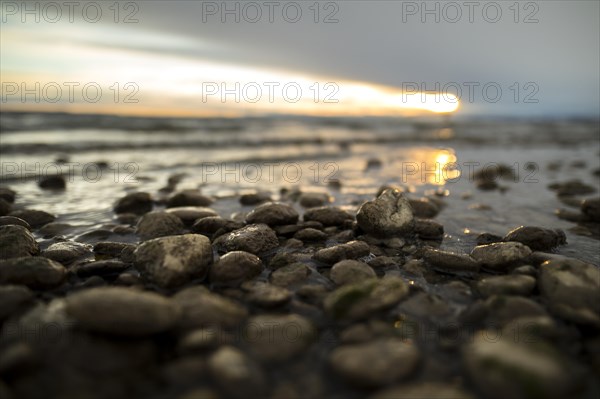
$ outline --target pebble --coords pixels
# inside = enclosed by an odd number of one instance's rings
[[[203,207],[188,206],[186,207],[180,207],[168,208],[166,211],[167,213],[172,214],[178,217],[185,225],[190,226],[194,224],[198,220],[207,217],[218,216],[217,212],[211,208]]]
[[[265,224],[252,224],[218,237],[215,241],[215,245],[221,252],[242,251],[249,252],[255,255],[260,256],[273,250],[280,245],[275,232]]]
[[[405,384],[391,387],[380,391],[369,397],[369,399],[397,399],[401,398],[412,399],[475,399],[475,396],[454,385],[437,382],[428,382],[422,383]]]
[[[77,321],[78,325],[85,329],[93,332],[129,336],[141,336],[159,333],[169,330],[175,326],[181,315],[181,309],[174,301],[159,294],[121,287],[98,287],[79,291],[66,297],[66,312]]]
[[[509,232],[503,239],[506,242],[519,242],[527,246],[534,251],[549,251],[558,246],[566,244],[566,237],[564,231],[559,229],[554,229],[554,230],[532,226],[521,226]]]
[[[24,227],[28,230],[31,230],[31,226],[24,220],[17,217],[11,216],[0,216],[0,226],[12,225],[16,225]]]
[[[299,201],[300,205],[305,208],[311,208],[323,206],[331,202],[331,197],[326,193],[322,193],[313,192],[309,193],[304,193],[300,195]]]
[[[352,385],[363,387],[383,387],[406,377],[414,371],[419,363],[420,357],[418,349],[409,342],[394,338],[384,338],[372,342],[350,345],[344,345],[333,350],[329,358],[329,362],[334,372]]]
[[[309,268],[305,264],[301,263],[294,263],[281,267],[273,271],[269,277],[271,283],[276,286],[284,287],[288,287],[296,285],[305,282],[311,272]]]
[[[34,228],[38,228],[49,223],[53,222],[56,218],[55,216],[45,211],[29,209],[19,210],[11,212],[9,216],[17,217],[27,222],[30,226]]]
[[[370,254],[370,248],[368,244],[362,241],[351,241],[344,244],[340,244],[322,249],[316,252],[314,256],[313,256],[316,261],[327,264],[332,265],[344,259],[355,259],[367,256]]]
[[[466,272],[475,273],[479,272],[480,265],[477,261],[467,254],[459,254],[447,251],[429,248],[426,248],[423,254],[423,259],[435,268],[445,272],[454,273]]]
[[[560,399],[570,397],[569,393],[573,384],[571,373],[567,364],[560,354],[549,344],[542,342],[538,342],[534,345],[514,341],[507,338],[497,339],[498,333],[494,331],[484,331],[475,337],[474,341],[466,346],[463,351],[463,357],[466,371],[477,388],[486,398],[495,399],[518,399],[537,398]]]
[[[203,279],[207,274],[213,259],[213,252],[209,239],[202,235],[192,234],[158,238],[143,242],[134,252],[134,263],[137,269],[146,274],[153,283],[166,288],[182,285],[193,279]]]
[[[317,229],[313,228],[305,228],[296,232],[293,237],[304,242],[316,242],[323,241],[327,239],[327,234]]]
[[[487,315],[484,319],[485,324],[495,328],[504,326],[510,322],[522,317],[529,317],[548,316],[546,309],[537,302],[521,296],[507,295],[492,295],[483,302],[483,308]]]
[[[67,242],[58,242],[51,245],[40,254],[43,256],[63,264],[64,265],[68,265],[79,259],[93,256],[90,245],[74,242],[65,241]]]
[[[349,222],[353,222],[354,217],[342,209],[338,207],[330,206],[320,207],[312,208],[308,209],[304,214],[303,219],[306,221],[316,221],[322,223],[323,226],[342,226]]]
[[[581,324],[588,324],[600,329],[600,310],[598,306],[600,302],[600,269],[596,266],[574,259],[566,259],[548,260],[540,266],[538,282],[540,292],[543,298],[548,302],[548,306],[552,313],[566,320]]]
[[[64,190],[66,187],[66,181],[64,177],[59,175],[54,176],[48,176],[44,177],[38,182],[38,186],[42,189],[47,190]]]
[[[52,260],[42,257],[33,257],[29,256],[0,261],[0,284],[18,284],[28,286],[29,288],[42,290],[54,288],[62,284],[66,277],[67,272],[63,265]]]
[[[324,309],[331,316],[337,319],[356,320],[371,316],[373,313],[393,306],[401,300],[408,296],[409,292],[409,287],[400,277],[390,276],[379,279],[375,278],[364,280],[358,283],[343,286],[328,294],[324,301]]]
[[[554,183],[549,185],[548,188],[556,192],[556,195],[561,196],[565,196],[584,195],[593,193],[597,190],[594,187],[586,184],[577,179],[575,179],[560,183]]]
[[[27,228],[19,225],[6,225],[4,226],[0,226],[0,259],[6,259],[37,255],[39,252],[39,246],[32,234],[31,234]]]
[[[246,206],[257,205],[262,203],[271,201],[271,192],[257,192],[255,193],[249,193],[241,195],[239,200],[241,204]]]
[[[121,261],[115,260],[101,260],[77,265],[72,269],[79,277],[84,278],[94,276],[108,277],[112,276],[116,276],[130,267],[130,265]]]
[[[366,279],[376,277],[375,271],[370,266],[365,263],[354,260],[342,260],[334,265],[331,269],[330,274],[330,278],[336,285],[340,286],[342,285],[358,283]]]
[[[495,295],[516,295],[527,296],[531,294],[536,284],[536,279],[532,276],[520,274],[514,275],[508,275],[487,277],[477,282],[477,289],[482,296],[486,298]]]
[[[261,274],[264,269],[262,262],[256,255],[242,251],[233,251],[227,253],[211,266],[210,271],[210,279],[211,283],[216,285],[239,286],[242,282],[253,279]]]
[[[421,198],[417,199],[409,199],[408,201],[413,211],[414,216],[420,218],[427,219],[434,218],[440,212],[440,208],[433,202],[427,198]]]
[[[265,393],[265,378],[260,366],[238,349],[231,346],[223,346],[213,353],[208,360],[208,368],[213,380],[229,397],[242,399],[263,397]]]
[[[0,217],[3,217],[7,215],[11,212],[12,208],[12,205],[4,199],[0,198]]]
[[[128,194],[124,197],[118,200],[114,206],[114,212],[118,214],[125,213],[131,213],[139,215],[152,211],[153,207],[153,202],[152,198],[149,193],[143,192],[135,192]]]
[[[193,206],[206,207],[210,206],[214,201],[210,198],[201,194],[196,190],[185,190],[180,192],[176,193],[169,197],[166,203],[167,208],[182,207]]]
[[[377,237],[387,238],[412,234],[414,227],[414,218],[412,209],[408,201],[399,190],[388,189],[373,201],[365,202],[359,209],[356,216],[359,227],[367,233]]]
[[[287,204],[270,202],[260,205],[250,212],[246,217],[246,222],[249,224],[265,224],[269,226],[274,226],[294,224],[299,220],[299,213],[291,206]]]
[[[479,245],[484,245],[503,241],[503,237],[494,234],[488,233],[482,233],[477,236],[476,240],[476,244]]]
[[[502,242],[496,243],[476,246],[471,252],[471,257],[481,264],[484,267],[498,271],[506,271],[508,268],[526,260],[532,253],[530,248],[518,242]]]
[[[131,250],[135,250],[136,246],[134,244],[115,242],[99,242],[94,245],[93,250],[97,258],[110,258],[119,257],[123,251],[127,248]]]
[[[591,221],[596,223],[600,223],[600,198],[595,198],[591,199],[586,199],[582,202],[581,206],[581,210],[587,219]]]
[[[2,199],[11,204],[15,202],[16,192],[8,187],[4,186],[0,186],[0,199]]]
[[[292,297],[292,292],[285,288],[263,282],[250,281],[242,284],[242,289],[248,291],[245,299],[249,302],[265,308],[271,308],[280,306],[286,304]]]
[[[276,363],[286,361],[305,352],[309,348],[316,338],[316,330],[312,323],[305,317],[295,314],[289,314],[287,315],[263,315],[255,316],[249,319],[244,329],[245,333],[242,336],[243,341],[247,346],[250,353],[261,362],[272,363]]]
[[[143,215],[136,226],[136,234],[144,240],[168,236],[181,234],[184,228],[184,226],[180,218],[170,213],[159,211],[155,211],[153,212],[149,212]]]
[[[23,309],[28,305],[32,304],[34,299],[34,294],[28,287],[21,285],[5,285],[0,287],[0,323],[13,314]]]
[[[248,311],[244,306],[233,300],[209,291],[205,286],[194,286],[185,289],[174,295],[173,300],[182,308],[182,316],[179,323],[179,327],[184,330],[191,330],[199,328],[232,328],[241,324],[248,316]]]
[[[442,240],[444,236],[444,229],[443,225],[435,221],[428,219],[415,219],[415,232],[420,239],[427,240]]]
[[[244,227],[243,223],[231,221],[223,218],[219,216],[210,216],[199,219],[195,222],[191,228],[191,231],[198,234],[202,234],[207,236],[211,236],[215,234],[220,231],[230,231]]]

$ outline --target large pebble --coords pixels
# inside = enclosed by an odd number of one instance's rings
[[[418,349],[409,342],[398,339],[390,338],[362,344],[346,345],[337,348],[331,353],[329,361],[333,370],[350,384],[361,387],[379,387],[388,385],[406,377],[414,371],[418,363],[420,357]]]
[[[91,256],[93,255],[90,245],[67,241],[65,242],[60,242],[50,245],[47,249],[43,251],[41,255],[45,257],[61,263],[67,265],[79,259]]]
[[[303,217],[304,221],[316,221],[321,223],[325,226],[341,226],[345,224],[354,220],[354,217],[342,209],[337,207],[332,207],[324,206],[322,207],[312,208],[306,211]]]
[[[263,397],[265,389],[265,378],[259,365],[238,349],[231,346],[223,346],[214,353],[208,360],[208,364],[209,370],[215,382],[229,397],[242,399]]]
[[[593,222],[600,223],[600,198],[589,198],[591,199],[586,199],[582,202],[581,206],[581,210],[584,215],[588,219]]]
[[[281,267],[271,273],[270,277],[270,282],[274,285],[283,287],[287,287],[302,283],[307,279],[310,273],[310,269],[306,265],[302,263],[294,263]]]
[[[182,309],[182,316],[179,325],[183,330],[189,330],[203,327],[212,328],[232,328],[243,322],[248,317],[248,312],[246,308],[237,302],[233,300],[211,292],[206,287],[200,286],[195,286],[182,290],[176,294],[173,299]]]
[[[428,219],[416,219],[415,224],[415,232],[420,239],[425,240],[442,240],[444,235],[444,229],[443,225],[435,221]]]
[[[76,292],[66,298],[66,312],[75,319],[82,328],[95,332],[128,336],[139,336],[155,334],[171,329],[178,321],[181,315],[181,309],[172,300],[155,293],[140,291],[132,289],[119,287],[99,287]]]
[[[210,273],[210,280],[212,284],[221,285],[238,286],[244,281],[252,279],[261,274],[264,268],[261,260],[256,255],[242,251],[233,251],[227,253],[211,266]]]
[[[167,208],[194,206],[206,207],[212,204],[212,199],[201,194],[196,190],[185,190],[174,194],[168,199],[166,204]]]
[[[216,246],[224,252],[237,251],[245,251],[259,256],[278,247],[279,243],[275,232],[265,224],[253,224],[233,231],[218,238],[215,242]]]
[[[330,272],[330,279],[336,284],[341,286],[341,285],[357,283],[366,279],[376,277],[375,271],[367,264],[356,260],[342,260],[333,266]]]
[[[558,259],[544,262],[540,267],[538,284],[542,297],[547,299],[550,311],[562,318],[577,323],[590,324],[600,328],[600,269],[596,266],[574,259]]]
[[[294,224],[298,221],[299,215],[297,211],[290,205],[282,203],[265,203],[252,210],[246,217],[246,222],[249,224],[265,224],[271,226]]]
[[[26,221],[30,226],[34,228],[38,228],[46,224],[53,222],[57,217],[45,211],[30,209],[24,209],[11,212],[9,216],[17,217]]]
[[[371,316],[375,312],[391,307],[409,295],[409,286],[399,277],[391,276],[380,279],[374,278],[365,280],[359,283],[343,286],[334,291],[327,296],[324,301],[324,307],[326,312],[333,317],[337,319],[341,319],[356,320]]]
[[[424,260],[435,268],[445,272],[453,273],[468,272],[474,273],[478,272],[480,267],[479,263],[470,256],[466,254],[461,254],[435,249],[429,248],[424,251],[423,256]]]
[[[114,213],[131,213],[139,215],[149,212],[153,209],[153,202],[152,198],[149,193],[141,192],[137,192],[133,193],[129,193],[124,197],[118,200],[114,206]]]
[[[212,247],[208,238],[202,235],[194,234],[185,234],[187,235],[157,238],[143,243],[136,249],[134,255],[135,259],[134,263],[137,269],[145,273],[151,281],[162,287],[172,287],[181,285],[193,279],[203,279],[207,274],[213,259]]]
[[[31,230],[31,226],[24,220],[17,217],[11,216],[0,216],[0,226],[13,225],[18,225],[24,227],[28,230]]]
[[[170,213],[164,212],[149,212],[142,216],[137,225],[136,229],[136,233],[144,240],[179,234],[183,231],[184,226],[180,218]]]
[[[300,195],[299,201],[300,205],[306,208],[310,208],[323,206],[331,201],[329,194],[325,193],[311,192],[309,193],[304,193]]]
[[[536,279],[531,276],[519,274],[515,275],[508,275],[487,277],[477,282],[477,289],[483,297],[489,297],[493,295],[518,295],[527,296],[531,294],[536,284]]]
[[[211,208],[194,206],[188,206],[184,207],[179,207],[169,208],[165,211],[176,216],[186,225],[190,226],[194,224],[197,220],[208,217],[218,216],[217,212]]]
[[[566,237],[564,231],[557,229],[553,230],[532,226],[521,226],[509,232],[503,239],[505,241],[519,242],[527,246],[532,250],[537,251],[548,251],[560,245],[566,244]]]
[[[280,306],[289,302],[292,296],[292,292],[285,288],[271,284],[259,281],[250,281],[243,284],[242,288],[248,292],[246,300],[251,303],[266,308],[272,308]]]
[[[360,207],[356,216],[358,225],[366,232],[371,235],[384,238],[403,236],[411,234],[414,229],[414,218],[412,209],[407,200],[399,190],[388,189],[381,194],[376,200],[367,202]]]
[[[49,259],[42,257],[21,257],[0,261],[0,284],[19,284],[27,286],[34,289],[48,289],[56,287],[63,283],[66,277],[67,271],[61,264]]]
[[[39,246],[35,239],[28,229],[19,225],[7,225],[3,226],[0,226],[0,259],[6,259],[37,255],[39,252]]]
[[[6,285],[4,286],[0,286],[0,322],[4,321],[7,317],[16,312],[23,309],[27,305],[32,303],[34,298],[33,292],[25,286],[19,285]]]
[[[494,270],[501,271],[505,271],[512,266],[516,265],[520,262],[525,261],[532,253],[530,248],[518,242],[501,242],[499,243],[495,243],[477,246],[471,251],[471,257],[480,263],[484,267]]]
[[[340,244],[319,250],[314,256],[314,259],[323,263],[332,265],[344,259],[355,259],[368,256],[370,252],[370,248],[368,244],[362,241],[352,241],[344,244]]]
[[[421,198],[419,199],[409,199],[408,201],[414,213],[415,217],[427,219],[435,217],[440,211],[439,207],[433,202],[427,198]]]

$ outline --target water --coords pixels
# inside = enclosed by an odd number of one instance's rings
[[[354,212],[363,201],[372,199],[382,184],[405,186],[416,198],[437,191],[444,194],[448,206],[435,218],[445,226],[444,248],[467,252],[474,246],[477,233],[486,232],[502,235],[521,224],[565,229],[569,244],[559,249],[560,253],[600,264],[597,239],[577,235],[570,231],[574,224],[557,218],[553,212],[558,208],[566,208],[547,187],[550,183],[575,179],[599,187],[598,176],[593,174],[600,166],[600,129],[597,121],[533,121],[511,120],[450,121],[439,119],[388,119],[272,117],[229,119],[169,119],[3,113],[1,122],[2,182],[18,192],[17,206],[45,210],[58,215],[57,222],[70,224],[64,235],[70,239],[107,224],[117,223],[112,208],[114,201],[131,191],[147,191],[159,198],[166,195],[159,192],[170,176],[181,174],[185,176],[177,189],[198,188],[217,199],[213,207],[224,217],[252,209],[240,205],[236,196],[242,193],[260,190],[270,191],[276,199],[280,189],[298,187],[305,191],[327,191],[335,198],[333,203]],[[518,176],[516,181],[499,181],[506,191],[479,192],[472,181],[472,172],[491,163],[507,164]],[[59,173],[68,174],[68,190],[61,192],[42,191],[37,185],[38,175]],[[381,160],[381,167],[366,168],[368,160]],[[340,190],[327,185],[334,178],[342,183]],[[110,240],[136,240],[131,237],[114,236]],[[490,209],[472,209],[478,204],[486,204]],[[70,163],[57,163],[59,158]]]

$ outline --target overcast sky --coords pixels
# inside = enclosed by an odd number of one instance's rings
[[[164,108],[175,109],[179,100],[186,103],[186,86],[198,88],[211,73],[215,81],[232,81],[232,76],[239,76],[240,82],[266,80],[270,74],[280,81],[305,78],[307,82],[338,83],[341,95],[339,107],[358,104],[364,92],[351,85],[371,85],[386,92],[414,90],[415,84],[432,91],[438,88],[459,96],[460,106],[457,112],[467,115],[561,116],[598,116],[600,111],[600,1],[578,1],[496,2],[456,2],[354,1],[242,2],[143,1],[134,4],[121,3],[118,16],[109,8],[112,2],[98,2],[103,13],[98,22],[93,24],[95,8],[74,9],[74,22],[68,21],[67,7],[56,24],[48,22],[55,15],[52,9],[40,10],[40,21],[18,9],[2,7],[1,69],[3,81],[58,79],[84,80],[94,76],[124,83],[133,80],[139,83],[139,95],[149,110],[165,101]],[[214,109],[241,107],[233,101],[221,101]]]

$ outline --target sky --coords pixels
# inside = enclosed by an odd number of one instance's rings
[[[600,117],[600,1],[344,1],[237,1],[39,2],[3,1],[1,5],[0,68],[3,109],[93,112],[152,115],[222,116],[250,114],[367,115],[410,115],[446,113],[469,116],[561,117]]]

